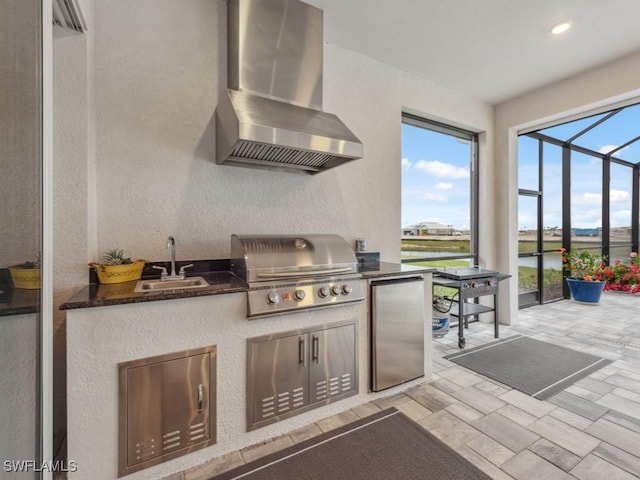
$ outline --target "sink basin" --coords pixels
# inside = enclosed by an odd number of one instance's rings
[[[165,291],[170,290],[179,290],[203,288],[209,286],[209,284],[203,277],[189,277],[179,280],[166,280],[164,281],[159,279],[147,280],[142,280],[138,281],[133,291],[140,293]]]

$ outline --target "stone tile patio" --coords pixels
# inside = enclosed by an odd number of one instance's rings
[[[201,466],[170,476],[169,480],[203,480],[239,465],[390,406],[394,406],[456,450],[494,479],[545,480],[561,479],[608,480],[640,478],[640,314],[640,297],[606,292],[599,306],[588,306],[566,301],[519,310],[517,325],[501,327],[501,338],[517,333],[611,359],[612,363],[574,384],[546,401],[541,401],[481,376],[442,358],[458,350],[455,332],[434,341],[434,378],[404,392],[363,405],[295,431],[266,443],[228,454]],[[493,341],[492,325],[476,321],[470,324],[466,336],[468,349]]]

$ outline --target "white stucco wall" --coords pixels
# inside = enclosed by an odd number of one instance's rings
[[[21,480],[34,477],[32,473],[7,473],[4,469],[4,461],[36,460],[37,443],[36,439],[38,403],[37,380],[38,366],[35,354],[38,347],[39,314],[24,314],[0,318],[0,357],[2,361],[0,372],[0,439],[0,459],[2,463],[1,478],[9,477]]]
[[[95,25],[97,180],[97,207],[98,256],[111,247],[123,247],[135,257],[166,260],[165,237],[175,235],[180,259],[227,258],[231,233],[335,232],[350,240],[363,236],[372,251],[381,251],[385,260],[399,260],[400,238],[400,117],[403,106],[480,131],[491,131],[493,108],[331,45],[325,48],[324,110],[337,114],[364,143],[365,158],[316,176],[296,175],[215,165],[214,153],[215,139],[213,117],[219,91],[226,86],[226,5],[223,1],[195,0],[180,3],[118,0],[96,3]],[[491,158],[490,149],[484,149],[483,158]]]
[[[35,260],[40,253],[40,192],[41,122],[38,114],[40,107],[40,74],[38,61],[40,54],[37,38],[39,30],[38,3],[25,1],[3,2],[5,24],[0,31],[0,92],[0,162],[2,198],[0,202],[0,224],[2,228],[2,237],[0,241],[0,268]]]
[[[491,255],[490,263],[497,265],[500,270],[514,275],[510,281],[510,293],[501,298],[501,307],[516,312],[518,303],[517,273],[518,257],[517,207],[518,203],[517,140],[518,131],[528,129],[564,119],[574,119],[587,114],[610,109],[621,104],[640,102],[640,52],[623,58],[604,66],[564,80],[503,103],[496,107],[495,116],[495,182],[500,188],[496,189],[495,232],[496,243]]]

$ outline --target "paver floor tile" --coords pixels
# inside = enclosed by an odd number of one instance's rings
[[[592,425],[585,430],[585,432],[625,451],[633,455],[640,457],[640,434],[610,421],[606,419],[599,419]]]
[[[432,414],[424,418],[417,423],[426,429],[451,447],[455,449],[470,441],[481,434],[478,430],[449,413],[445,411],[441,411]]]
[[[601,458],[594,455],[589,455],[583,460],[573,469],[569,473],[582,480],[632,480],[637,479],[637,477],[621,469]]]
[[[622,450],[614,446],[604,442],[603,442],[594,450],[593,454],[596,455],[626,471],[635,475],[640,478],[640,458]]]
[[[529,447],[530,450],[551,463],[565,471],[569,471],[579,463],[582,458],[543,438],[542,438]]]
[[[547,414],[556,408],[558,406],[545,401],[539,400],[517,390],[512,390],[500,396],[500,399],[513,405],[537,417],[541,417]]]
[[[573,477],[554,465],[528,450],[525,450],[520,453],[505,463],[501,468],[518,480],[575,480]]]
[[[494,412],[471,423],[471,425],[500,443],[507,448],[515,452],[520,452],[539,439],[538,435],[530,431],[518,424],[501,415]]]
[[[564,423],[553,417],[549,416],[545,416],[529,426],[530,430],[565,449],[583,458],[600,444],[600,440],[584,432]]]

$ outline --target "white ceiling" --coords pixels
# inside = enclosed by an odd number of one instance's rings
[[[436,84],[492,104],[496,104],[531,90],[601,65],[640,49],[640,0],[332,0],[305,0],[324,11],[325,41],[426,79]],[[550,28],[561,21],[571,21],[572,27],[565,35],[555,36],[550,33]]]

